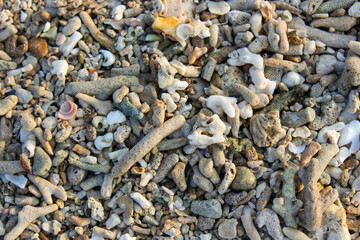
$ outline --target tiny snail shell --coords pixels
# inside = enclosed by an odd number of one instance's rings
[[[144,173],[145,172],[145,168],[143,167],[135,167],[137,166],[133,167],[132,166],[131,173],[135,175],[140,175]]]
[[[76,116],[77,110],[77,105],[74,103],[68,100],[62,104],[58,113],[58,117],[63,120],[69,120]]]

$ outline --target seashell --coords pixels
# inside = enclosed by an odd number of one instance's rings
[[[154,5],[154,10],[159,13],[160,16],[164,17],[167,13],[168,12],[166,7],[167,6],[166,1],[167,0],[158,0]]]
[[[219,15],[224,15],[230,12],[230,7],[228,3],[224,1],[214,2],[216,1],[206,1],[207,3],[208,8],[211,13]]]
[[[109,66],[113,65],[115,61],[115,55],[110,52],[111,51],[103,50],[98,51],[103,54],[104,58],[104,60],[102,64],[102,66],[106,67]]]
[[[136,175],[140,175],[144,173],[145,172],[145,168],[144,167],[140,167],[134,166],[136,167],[132,167],[131,172],[132,174]]]
[[[28,157],[32,158],[35,154],[36,140],[35,135],[31,134],[27,137],[27,138],[26,142],[22,145],[22,153],[27,155]]]
[[[58,113],[58,117],[63,120],[69,120],[75,117],[78,108],[76,104],[68,100],[62,104]]]

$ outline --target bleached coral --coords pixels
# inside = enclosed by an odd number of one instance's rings
[[[208,96],[206,104],[211,110],[217,114],[221,114],[224,112],[226,113],[228,117],[232,118],[235,117],[235,108],[231,105],[234,104],[237,102],[236,98],[232,97],[227,97],[219,95],[213,95],[209,97]]]
[[[200,122],[200,126],[194,130],[191,134],[186,137],[189,139],[189,145],[185,146],[184,150],[186,154],[190,154],[198,148],[202,149],[212,144],[221,142],[225,141],[224,133],[226,130],[226,126],[217,114],[210,116],[205,116]]]
[[[254,65],[249,69],[250,76],[255,86],[253,88],[250,84],[249,89],[257,93],[266,93],[272,95],[275,89],[276,85],[276,81],[271,81],[264,76],[264,67],[263,58],[258,54],[251,53],[247,48],[241,48],[232,52],[228,55],[229,59],[227,61],[229,65],[234,66],[242,66],[246,64],[250,64]]]
[[[174,77],[177,72],[176,68],[172,67],[168,61],[165,57],[158,57],[157,60],[159,63],[161,67],[158,72],[158,83],[160,88],[165,89],[170,93],[170,94],[175,92],[177,90],[185,90],[189,84],[185,81],[181,81],[177,79]]]
[[[245,101],[240,102],[238,105],[240,112],[240,117],[244,119],[245,119],[249,118],[253,116],[253,110],[251,106],[248,102],[244,100]]]
[[[67,37],[63,43],[59,48],[59,49],[63,54],[63,55],[67,57],[71,52],[74,48],[78,42],[83,36],[80,32],[76,31],[69,37]]]
[[[66,60],[56,60],[52,62],[51,67],[51,72],[52,74],[56,74],[59,80],[65,80],[65,78],[67,74],[69,67],[69,66]]]
[[[321,129],[318,134],[317,141],[320,143],[325,143],[329,140],[330,143],[337,143],[340,137],[340,133],[339,132],[345,127],[345,123],[341,122],[339,122],[329,126],[327,126]]]
[[[360,138],[359,140],[360,132],[360,123],[358,120],[354,120],[349,123],[345,125],[345,127],[341,130],[340,134],[340,138],[338,144],[339,147],[341,147],[351,143],[351,147],[350,149],[351,153],[353,153],[357,152],[360,148]]]

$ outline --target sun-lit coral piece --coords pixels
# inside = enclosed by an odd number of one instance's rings
[[[178,19],[176,17],[172,16],[165,18],[161,17],[157,17],[152,25],[153,29],[159,30],[163,32],[168,35],[172,36],[175,39],[177,39],[176,29],[179,25],[180,24]]]

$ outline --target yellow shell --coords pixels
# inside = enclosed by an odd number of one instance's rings
[[[176,29],[179,25],[180,24],[179,20],[175,17],[173,16],[171,16],[166,18],[158,17],[156,18],[152,26],[153,28],[161,31],[168,35],[172,36],[175,39],[177,39]]]

